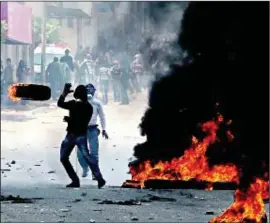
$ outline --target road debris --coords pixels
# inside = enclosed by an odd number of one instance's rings
[[[61,209],[58,211],[65,212],[69,212],[71,210],[67,209]]]
[[[52,174],[57,172],[53,170],[52,171],[48,171],[48,174]]]
[[[107,204],[122,205],[141,205],[141,202],[136,200],[130,199],[131,200],[119,201],[106,200],[108,199],[104,200],[98,203],[99,204]]]
[[[85,192],[84,192],[80,194],[82,195],[80,196],[84,197],[88,194]]]
[[[131,220],[133,221],[137,221],[140,220],[136,217],[132,217]]]
[[[1,201],[11,201],[11,203],[33,203],[33,200],[41,200],[44,198],[21,198],[19,195],[15,197],[11,195],[6,196],[2,196],[1,194]]]
[[[12,159],[11,164],[15,164],[16,162],[17,161],[13,160]]]
[[[80,199],[76,199],[72,202],[75,203],[80,202],[82,200]]]

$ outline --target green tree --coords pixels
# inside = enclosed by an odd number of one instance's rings
[[[46,42],[49,43],[59,42],[60,40],[60,36],[59,29],[60,31],[60,26],[58,22],[53,20],[47,20],[46,25]],[[39,45],[41,43],[42,33],[42,19],[39,17],[35,17],[34,20],[34,30],[35,42],[35,46]]]
[[[1,43],[5,42],[4,41],[4,38],[6,34],[8,27],[6,21],[1,21]]]

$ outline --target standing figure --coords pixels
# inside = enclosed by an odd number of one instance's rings
[[[105,115],[103,107],[102,102],[97,99],[94,97],[96,90],[94,86],[95,85],[89,84],[86,86],[88,93],[88,102],[92,105],[93,109],[93,114],[88,126],[87,133],[87,138],[89,143],[90,151],[90,155],[94,158],[96,159],[98,166],[99,164],[99,142],[98,137],[100,133],[97,123],[98,115],[100,120],[102,131],[102,136],[106,139],[110,138],[109,137],[106,131],[106,122]],[[83,157],[82,153],[78,150],[77,154],[79,162],[83,170],[83,172],[82,177],[86,177],[88,174],[88,167],[87,163]],[[92,175],[92,180],[96,180],[95,176]]]
[[[18,83],[19,82],[24,82],[25,80],[26,70],[27,68],[25,63],[24,60],[20,60],[19,63],[18,67],[17,68],[16,75]]]
[[[60,84],[58,85],[63,86],[66,81],[67,77],[67,74],[70,73],[70,69],[66,62],[64,61],[63,56],[60,60],[60,64],[61,74],[59,80]]]
[[[116,59],[113,63],[113,67],[111,69],[110,74],[111,72],[112,84],[113,92],[114,102],[120,102],[121,96],[121,80],[122,70],[121,70],[119,62]]]
[[[143,66],[139,57],[136,55],[134,60],[131,64],[130,66],[131,72],[131,82],[133,89],[135,89],[137,93],[140,93],[141,91],[140,81],[143,71]]]
[[[65,99],[68,94],[72,92],[71,89],[71,84],[66,84],[64,88],[63,92],[59,98],[57,105],[61,108],[69,110],[69,117],[65,116],[64,121],[68,123],[67,134],[61,145],[60,160],[69,176],[71,178],[72,182],[65,187],[80,187],[80,181],[69,160],[70,155],[76,144],[86,162],[89,166],[93,174],[98,182],[98,188],[103,187],[106,183],[101,173],[98,165],[96,159],[91,156],[88,149],[87,140],[87,133],[88,125],[93,113],[93,108],[87,100],[87,90],[84,85],[80,85],[75,89],[74,96],[76,100],[72,100],[65,102]]]
[[[13,67],[11,61],[11,60],[9,57],[6,61],[6,67],[4,68],[3,75],[4,90],[4,94],[7,94],[8,88],[9,86],[13,84]]]
[[[110,76],[110,72],[109,68],[104,67],[100,67],[99,74],[100,81],[100,85],[102,97],[102,101],[104,105],[108,104],[108,98],[109,84]]]
[[[129,84],[129,64],[130,64],[128,56],[126,51],[125,50],[122,56],[122,73],[120,81],[121,83],[121,103],[122,105],[126,105],[129,104],[128,90]]]
[[[83,72],[84,76],[84,83],[96,83],[95,72],[94,73],[95,69],[95,64],[93,60],[92,61],[92,57],[91,54],[87,54],[86,58],[81,65],[81,68]]]
[[[73,58],[69,55],[70,51],[71,50],[67,49],[65,51],[65,57],[64,55],[61,59],[65,62],[66,62],[70,69],[67,73],[66,80],[66,82],[71,82],[72,78],[72,72],[74,72],[74,65]]]
[[[45,72],[46,74],[47,79],[50,86],[51,90],[52,99],[55,100],[57,99],[57,92],[60,80],[61,71],[60,64],[57,57],[55,57],[53,61],[49,64]]]

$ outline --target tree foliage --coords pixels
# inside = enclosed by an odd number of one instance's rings
[[[1,21],[1,44],[4,40],[4,37],[6,33],[8,28],[7,23],[6,21]]]
[[[49,43],[59,42],[60,38],[60,32],[59,34],[60,27],[59,23],[57,21],[51,20],[47,20],[46,25],[46,42]],[[35,17],[34,20],[34,30],[35,42],[37,46],[40,42],[41,44],[42,34],[42,19],[39,17]]]

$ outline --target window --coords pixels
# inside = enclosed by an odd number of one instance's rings
[[[73,28],[74,27],[74,23],[73,18],[67,18],[67,24],[68,28]]]

